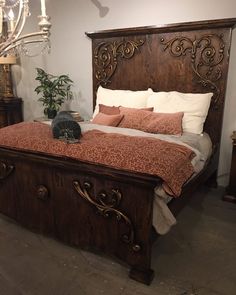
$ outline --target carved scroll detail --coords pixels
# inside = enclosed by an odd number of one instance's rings
[[[118,63],[118,57],[126,59],[130,59],[134,56],[135,52],[139,50],[139,47],[143,45],[145,41],[143,40],[133,41],[132,39],[127,41],[115,42],[102,42],[95,48],[94,53],[94,61],[96,68],[95,76],[98,81],[98,85],[102,84],[104,86],[111,82],[110,79],[116,71]]]
[[[8,165],[5,163],[1,161],[0,162],[0,180],[3,180],[7,178],[11,173],[14,169],[14,166],[12,165]]]
[[[81,197],[97,208],[98,212],[104,217],[107,218],[114,214],[119,223],[122,219],[129,228],[128,233],[122,236],[122,241],[130,245],[131,245],[133,251],[138,252],[141,250],[141,246],[135,243],[134,233],[134,229],[130,219],[127,216],[117,209],[119,205],[122,198],[122,195],[120,191],[116,189],[112,189],[111,195],[108,195],[104,192],[98,195],[96,199],[91,196],[88,191],[91,189],[92,185],[88,182],[84,182],[83,188],[78,181],[74,181],[73,184],[75,189]]]
[[[220,90],[216,83],[222,76],[222,72],[220,64],[224,58],[224,51],[225,45],[223,39],[223,35],[212,34],[208,34],[203,36],[198,39],[191,40],[190,38],[184,37],[176,37],[166,42],[164,38],[161,38],[161,42],[164,46],[164,51],[168,49],[170,54],[175,57],[185,56],[190,53],[191,57],[191,60],[193,72],[195,73],[198,78],[198,82],[204,87],[210,87],[211,91],[215,93],[213,101],[216,105],[220,96]]]

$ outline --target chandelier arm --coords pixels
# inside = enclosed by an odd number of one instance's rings
[[[45,39],[48,39],[48,32],[39,31],[39,32],[32,33],[24,35],[14,40],[13,42],[5,44],[1,49],[0,54],[0,56],[4,55],[6,51],[8,51],[18,46],[19,41],[29,38],[37,36],[41,36]],[[30,43],[32,43],[31,41]],[[43,40],[42,41],[43,43]]]
[[[46,41],[42,39],[41,40],[35,39],[30,41],[25,41],[24,44],[28,44],[35,43],[33,44],[38,43],[42,43]],[[17,43],[13,45],[11,43],[11,46],[6,50],[11,50],[17,47],[18,45],[19,47],[18,41]],[[0,51],[0,56],[4,55],[4,51],[2,54]]]
[[[17,19],[16,24],[14,27],[13,31],[11,33],[8,37],[6,41],[7,42],[11,42],[9,41],[13,40],[18,37],[21,33],[25,24],[26,19],[25,14],[25,7],[22,1],[20,1],[19,4],[19,11]],[[5,5],[3,7],[9,8],[13,8],[10,6],[9,7]],[[18,30],[19,24],[21,23],[20,29]],[[5,4],[2,1],[1,5]],[[2,7],[0,8],[2,9]],[[1,45],[0,47],[1,49]],[[18,31],[18,34],[17,32]]]
[[[46,41],[43,39],[38,40],[40,39],[32,39],[34,40],[25,41],[24,44],[38,43],[42,43]]]
[[[26,9],[22,1],[20,1],[19,6],[19,13],[17,19],[16,24],[13,31],[12,31],[7,40],[7,42],[11,42],[13,40],[18,38],[22,31],[24,27],[26,21],[25,10]]]
[[[4,53],[0,55],[1,57],[5,52],[7,47],[12,43],[18,42],[17,41],[24,27],[26,19],[25,14],[25,7],[22,0],[21,2],[20,0],[19,7],[19,11],[17,19],[16,24],[13,31],[11,33],[3,45],[0,46],[0,50]],[[17,33],[17,34],[14,33],[18,32]]]
[[[0,56],[15,55],[20,51],[28,55],[24,48],[24,44],[38,43],[45,44],[44,48],[50,48],[50,39],[49,41],[51,27],[50,18],[46,13],[45,0],[41,0],[41,15],[38,16],[39,20],[39,31],[23,35],[22,35],[26,22],[27,18],[29,15],[29,0],[13,0],[16,2],[10,5],[6,5],[6,0],[0,0],[0,8],[2,12],[5,9],[10,9],[8,19],[4,20],[0,20],[2,24],[1,25],[1,30],[4,24],[4,35],[0,39]],[[14,18],[14,14],[12,8],[18,11],[17,18]]]
[[[17,42],[23,39],[27,39],[28,38],[37,36],[48,37],[48,32],[42,31],[37,31],[39,32],[30,33],[22,36],[14,40],[14,42]]]

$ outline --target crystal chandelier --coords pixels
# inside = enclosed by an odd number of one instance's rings
[[[26,34],[22,34],[26,22],[26,18],[30,16],[29,5],[30,0],[0,0],[0,56],[18,55],[23,54],[31,56],[46,52],[50,50],[50,42],[49,38],[50,34],[50,29],[51,25],[49,16],[47,16],[46,11],[45,0],[41,0],[41,14],[39,17],[39,31]],[[37,54],[31,54],[30,49],[32,45],[36,45],[40,48],[40,52],[37,52]],[[35,1],[40,1],[38,0],[32,0]]]

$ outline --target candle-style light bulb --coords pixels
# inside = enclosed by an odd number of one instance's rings
[[[10,31],[12,32],[14,29],[15,24],[14,21],[14,16],[15,18],[13,10],[11,8],[8,14],[8,17],[10,25]]]
[[[2,29],[3,15],[3,11],[1,6],[0,9],[0,36],[2,33]]]
[[[42,16],[46,16],[46,9],[45,0],[41,0],[41,14]]]
[[[9,21],[10,20],[14,20],[14,13],[12,9],[11,8],[8,14]]]

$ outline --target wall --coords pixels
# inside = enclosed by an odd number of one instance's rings
[[[48,55],[31,58],[21,57],[21,65],[13,66],[14,80],[16,87],[17,95],[24,99],[24,112],[25,120],[29,120],[42,115],[42,107],[37,100],[37,96],[34,90],[37,84],[34,78],[36,73],[35,68],[40,67],[51,73],[57,74],[64,73],[69,74],[74,82],[74,99],[71,103],[71,107],[75,110],[79,110],[82,115],[86,118],[90,117],[92,113],[92,85],[91,44],[90,40],[85,36],[84,32],[105,29],[162,24],[211,19],[236,17],[236,0],[217,1],[213,0],[200,0],[196,1],[190,0],[174,0],[170,1],[158,0],[148,0],[150,1],[138,0],[121,1],[97,0],[46,0],[48,13],[52,19],[51,42],[52,46],[51,53]],[[230,137],[232,130],[236,130],[236,120],[235,116],[236,104],[236,83],[234,83],[236,75],[236,28],[233,34],[233,39],[227,91],[227,99],[223,127],[222,144],[220,157],[219,178],[218,176],[219,184],[227,185],[231,159],[231,149],[232,147]],[[37,28],[37,23],[34,23],[35,16],[40,15],[40,1],[33,0],[31,10],[32,15],[27,24],[27,28]],[[101,14],[105,12],[106,8],[99,9],[100,5],[107,8],[108,12],[105,16]],[[68,108],[67,104],[64,108]]]

